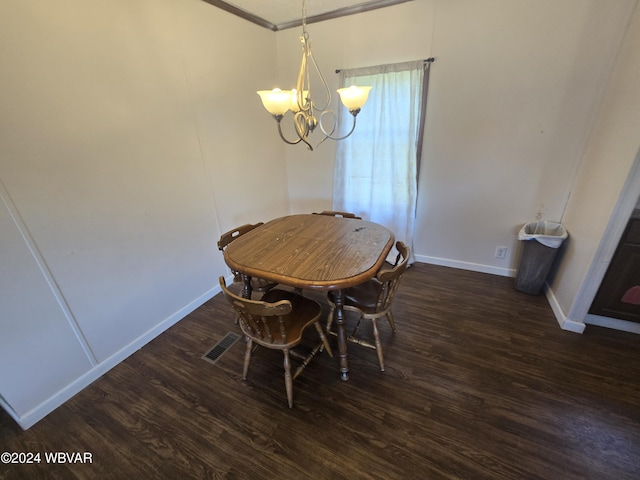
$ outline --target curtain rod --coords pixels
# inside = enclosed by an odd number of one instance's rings
[[[431,57],[424,60],[422,61],[426,64],[427,63],[433,63],[435,61],[435,57]],[[341,72],[341,69],[336,69],[335,72],[336,74]]]

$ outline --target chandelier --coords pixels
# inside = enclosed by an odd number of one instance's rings
[[[306,29],[306,15],[305,0],[302,1],[302,33],[300,40],[302,47],[302,58],[295,89],[289,90],[278,89],[257,91],[265,108],[277,122],[278,132],[282,140],[287,144],[294,145],[302,142],[307,145],[309,150],[314,150],[308,137],[318,126],[324,135],[318,145],[327,139],[338,140],[344,139],[351,135],[355,129],[356,123],[356,117],[367,100],[371,86],[353,86],[337,89],[342,103],[349,111],[353,117],[353,123],[349,132],[342,136],[333,136],[337,126],[337,118],[334,112],[328,109],[331,102],[331,92],[312,54],[310,38]],[[312,97],[310,67],[314,68],[324,90],[323,103],[318,104],[316,99]],[[285,115],[290,110],[293,114],[293,123],[297,137],[294,141],[288,140],[283,134],[281,122]],[[326,115],[330,115],[333,121],[329,129],[324,124]]]

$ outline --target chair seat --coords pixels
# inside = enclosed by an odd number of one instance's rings
[[[251,283],[253,290],[261,291],[265,291],[272,288],[277,285],[276,283],[267,281],[267,280],[260,278],[256,278],[252,277],[251,282]]]
[[[376,280],[371,280],[347,289],[343,291],[343,305],[350,306],[357,308],[366,314],[372,314],[376,312],[376,306],[381,286],[380,282]],[[335,296],[333,292],[329,292],[328,295],[331,302],[335,303]]]
[[[259,292],[265,292],[275,287],[278,283],[270,282],[262,278],[252,277],[251,280],[251,285],[252,291]],[[242,275],[238,273],[234,273],[234,283],[242,285],[243,281]]]
[[[331,348],[318,320],[322,313],[322,306],[317,302],[290,291],[275,289],[268,291],[260,301],[244,298],[233,293],[227,288],[224,276],[219,276],[219,283],[225,297],[231,305],[235,312],[246,340],[246,345],[242,379],[246,380],[250,362],[255,343],[269,349],[280,350],[284,357],[285,384],[288,406],[293,408],[293,382],[302,372],[316,354],[324,349],[328,355],[332,356]],[[294,354],[291,349],[301,343],[303,331],[313,323],[321,341],[303,357]],[[291,356],[296,356],[302,360],[295,371],[291,371]]]
[[[284,325],[287,333],[287,342],[283,342],[278,324],[278,319],[274,317],[271,321],[271,329],[274,339],[273,343],[269,342],[270,346],[274,344],[280,344],[284,347],[290,345],[298,343],[301,339],[303,330],[309,325],[316,321],[321,314],[321,306],[316,302],[296,294],[296,293],[278,289],[272,289],[263,295],[261,300],[269,303],[273,303],[285,300],[291,301],[292,307],[292,313],[283,316]]]

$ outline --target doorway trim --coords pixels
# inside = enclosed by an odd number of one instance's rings
[[[593,315],[587,313],[595,297],[627,224],[640,197],[640,149],[638,151],[621,192],[587,273],[566,319],[571,322],[597,325],[636,333],[640,333],[640,327],[637,331],[629,330],[629,324],[634,322],[628,322],[621,320]]]

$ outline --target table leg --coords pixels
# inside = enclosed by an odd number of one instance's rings
[[[247,299],[251,299],[252,297],[251,276],[244,274],[242,274],[243,282],[244,284],[242,296]]]
[[[342,380],[347,381],[348,379],[347,345],[346,332],[344,321],[344,311],[343,307],[344,305],[343,301],[344,297],[341,289],[334,291],[334,301],[336,308],[335,314],[336,316],[338,352],[341,376]]]

